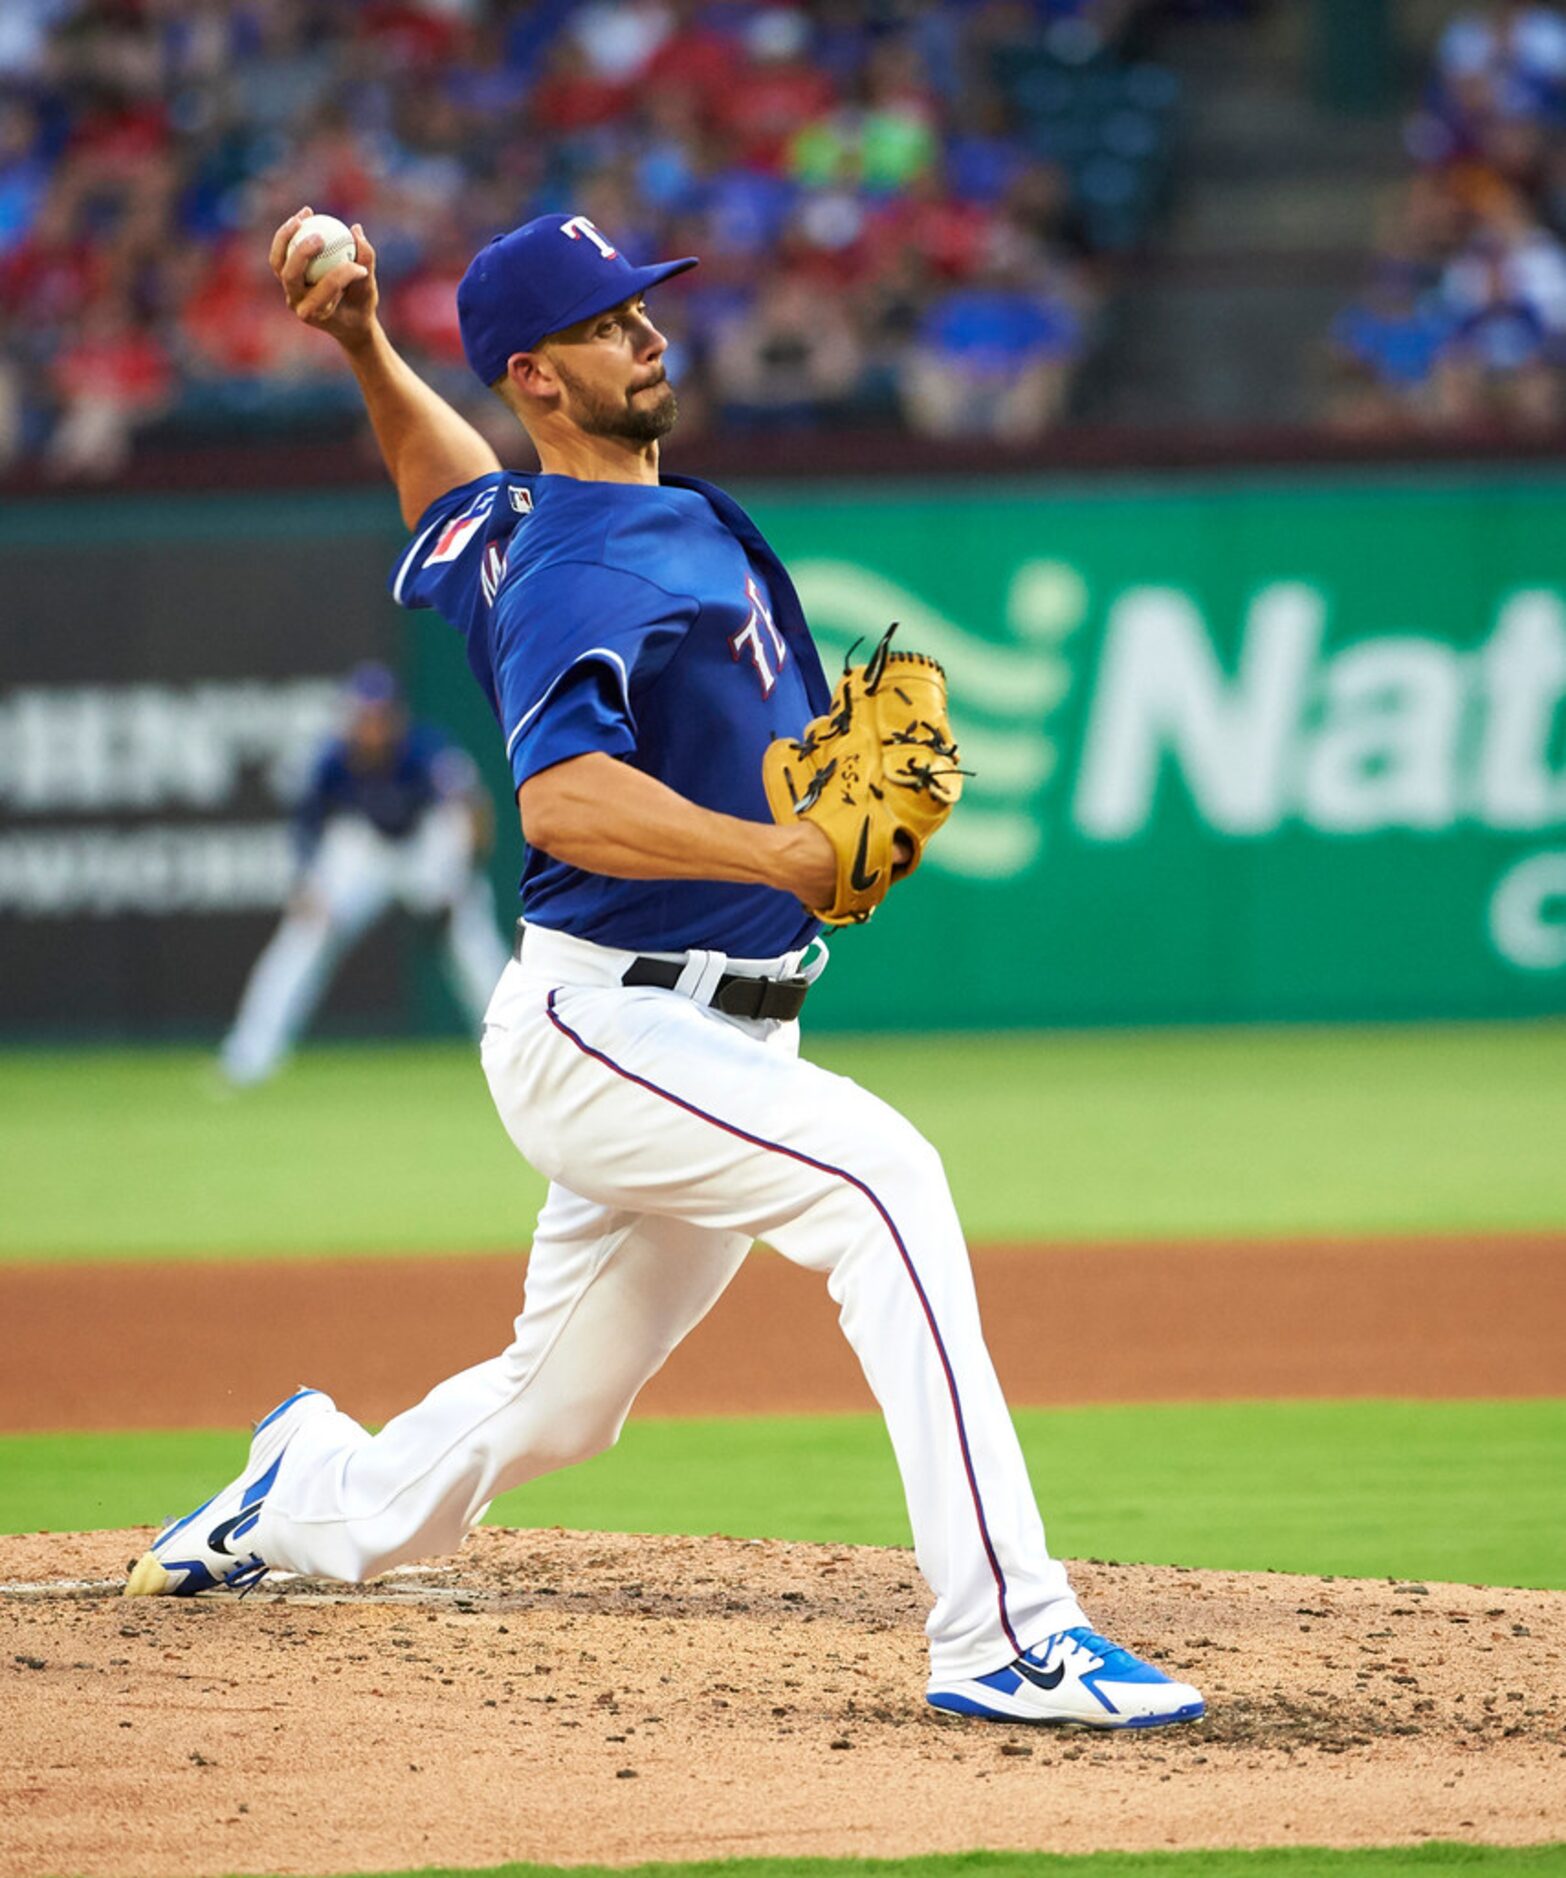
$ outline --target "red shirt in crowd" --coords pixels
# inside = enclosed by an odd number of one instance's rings
[[[800,127],[830,110],[837,99],[831,79],[802,62],[747,66],[733,77],[717,105],[717,125],[730,138],[735,162],[770,171],[780,169],[789,143]]]
[[[174,376],[168,353],[152,333],[127,324],[100,333],[87,334],[67,344],[56,359],[51,372],[57,389],[67,399],[91,398],[130,411],[154,411],[162,407],[172,391]]]

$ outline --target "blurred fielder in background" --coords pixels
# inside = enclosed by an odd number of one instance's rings
[[[492,816],[472,759],[434,727],[410,720],[390,670],[368,662],[356,668],[347,681],[345,729],[322,748],[295,816],[301,872],[281,923],[254,965],[220,1056],[224,1075],[235,1086],[248,1086],[271,1076],[306,1028],[344,953],[395,903],[416,916],[443,919],[447,959],[454,989],[476,1029],[508,957],[498,932],[493,893],[482,866],[492,835]]]

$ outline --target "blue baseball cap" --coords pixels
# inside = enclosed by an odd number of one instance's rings
[[[369,660],[358,663],[349,674],[344,685],[345,696],[352,707],[381,706],[396,703],[399,698],[399,686],[396,677],[387,665],[378,661]]]
[[[491,241],[473,260],[456,289],[462,345],[471,368],[486,386],[503,377],[511,355],[533,349],[549,335],[616,306],[669,277],[699,265],[694,256],[637,268],[585,217],[549,213]]]

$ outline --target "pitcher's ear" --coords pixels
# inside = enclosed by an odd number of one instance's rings
[[[530,397],[551,396],[560,390],[560,381],[547,352],[538,350],[513,354],[508,361],[506,381],[519,392]]]

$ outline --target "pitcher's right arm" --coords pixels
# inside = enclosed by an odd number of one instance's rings
[[[354,372],[386,467],[396,488],[404,522],[410,529],[431,503],[451,489],[501,469],[497,455],[480,433],[418,376],[393,347],[379,321],[374,249],[360,224],[353,224],[358,259],[340,264],[312,286],[305,281],[305,270],[320,248],[319,238],[309,238],[288,258],[288,241],[312,210],[306,205],[281,225],[272,238],[269,261],[293,313],[306,324],[336,339]]]

